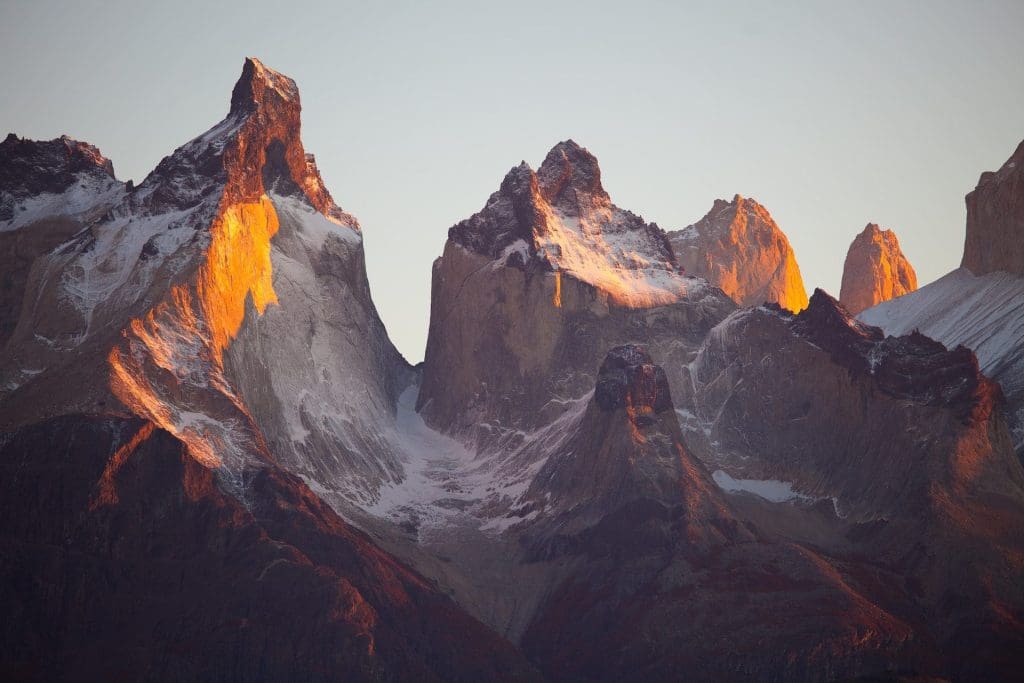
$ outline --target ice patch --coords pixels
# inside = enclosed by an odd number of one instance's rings
[[[813,498],[795,491],[791,483],[774,480],[735,479],[722,470],[716,470],[711,476],[720,489],[731,494],[749,493],[774,503],[778,503],[815,500]]]
[[[321,250],[329,237],[336,237],[345,242],[356,245],[360,244],[362,240],[361,234],[355,227],[333,219],[319,212],[306,201],[300,198],[269,193],[269,195],[276,211],[280,214],[281,220],[288,216],[298,227],[298,234],[307,244],[317,250]]]

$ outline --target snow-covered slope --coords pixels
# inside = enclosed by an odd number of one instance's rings
[[[370,298],[358,222],[334,204],[301,140],[299,93],[292,80],[250,58],[233,90],[228,117],[162,160],[138,187],[116,187],[95,148],[61,139],[30,148],[18,141],[3,144],[20,155],[7,161],[0,174],[12,171],[19,184],[8,182],[16,217],[59,211],[75,217],[84,211],[95,219],[32,263],[15,331],[0,362],[2,421],[11,426],[53,415],[125,411],[151,421],[186,442],[194,458],[219,471],[243,495],[245,469],[270,459],[338,494],[330,503],[371,502],[383,482],[401,479],[403,471],[387,426],[394,421],[395,399],[412,378],[411,370],[389,341]],[[60,166],[68,148],[99,168],[81,180]],[[32,226],[11,225],[1,236],[53,229],[38,223]],[[107,186],[120,193],[110,207]],[[18,168],[39,168],[38,179]]]
[[[949,347],[964,345],[976,353],[982,372],[1001,385],[1008,402],[1017,452],[1024,448],[1024,277],[999,271],[977,277],[965,268],[960,268],[914,292],[863,311],[858,317],[864,322],[882,328],[888,335],[901,335],[917,330]]]

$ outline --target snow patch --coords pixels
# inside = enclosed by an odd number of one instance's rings
[[[334,237],[350,244],[357,245],[363,241],[359,231],[352,226],[325,215],[314,208],[305,200],[301,198],[270,193],[269,196],[280,218],[290,218],[298,228],[298,233],[305,243],[316,250],[321,250],[328,239]]]
[[[779,503],[803,501],[813,501],[813,498],[795,491],[791,483],[774,480],[735,479],[722,470],[716,470],[711,476],[720,489],[731,494],[738,494],[745,493],[754,495],[774,503]]]
[[[123,191],[122,184],[111,178],[81,174],[70,187],[62,193],[45,193],[22,199],[14,204],[14,213],[11,219],[0,222],[0,233],[14,231],[47,218],[66,217],[73,218],[81,215],[96,207],[110,205]]]

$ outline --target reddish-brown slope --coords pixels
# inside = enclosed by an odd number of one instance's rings
[[[298,479],[274,467],[249,472],[241,500],[222,492],[214,473],[194,460],[180,440],[146,422],[71,416],[48,421],[5,436],[0,452],[0,601],[5,610],[0,629],[0,678],[35,680],[450,680],[530,679],[534,675],[513,647],[461,612],[456,606],[345,523]]]

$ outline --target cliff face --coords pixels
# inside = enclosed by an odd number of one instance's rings
[[[633,341],[665,340],[665,366],[682,367],[708,329],[735,307],[725,296],[702,280],[680,274],[663,231],[611,203],[601,184],[596,159],[570,140],[554,147],[536,173],[524,164],[512,169],[481,212],[451,228],[443,255],[434,263],[430,328],[418,407],[428,423],[450,432],[469,433],[483,445],[548,423],[592,388],[595,374],[608,348]]]
[[[979,276],[998,271],[1003,271],[1018,275],[1024,275],[1024,141],[998,171],[983,173],[976,188],[966,196],[967,212],[966,238],[961,266],[970,270],[974,275]]]
[[[853,316],[877,304],[917,290],[917,280],[915,271],[902,252],[897,238],[893,230],[884,230],[875,224],[868,224],[850,245],[844,265],[840,301]]]
[[[695,385],[696,409],[718,450],[706,458],[739,479],[790,481],[807,496],[832,500],[838,514],[854,518],[887,517],[926,506],[936,487],[955,488],[985,472],[992,486],[1010,485],[1008,495],[1017,496],[1024,478],[1013,455],[1000,406],[1003,400],[999,387],[981,374],[974,354],[964,347],[948,350],[942,345],[916,332],[902,337],[885,337],[881,330],[858,323],[833,299],[817,289],[807,309],[796,316],[778,310],[760,309],[737,312],[711,332],[691,369]]]
[[[532,679],[534,669],[507,643],[338,516],[338,511],[375,500],[381,486],[404,478],[393,435],[397,395],[412,380],[412,371],[391,345],[369,297],[359,225],[335,205],[301,143],[299,94],[293,81],[252,59],[246,61],[225,120],[169,155],[139,186],[122,186],[93,147],[64,140],[47,143],[5,142],[0,159],[0,193],[13,218],[2,223],[1,237],[23,245],[23,293],[8,304],[19,320],[0,357],[1,575],[17,628],[4,629],[0,674],[55,679],[172,679],[445,680]]]
[[[669,237],[676,255],[685,272],[705,279],[722,290],[741,306],[759,305],[766,302],[774,303],[794,312],[801,310],[807,305],[807,297],[794,253],[786,237],[765,208],[753,200],[736,195],[731,202],[716,200],[711,210],[698,222],[681,230],[670,232]]]
[[[976,189],[967,196],[967,227],[962,266],[911,294],[863,311],[860,316],[867,323],[881,327],[889,334],[906,334],[916,329],[948,346],[965,345],[977,354],[983,373],[1000,384],[1007,399],[1006,408],[1018,455],[1024,460],[1024,305],[1024,190],[1024,146],[1023,142],[999,171],[983,173]]]

